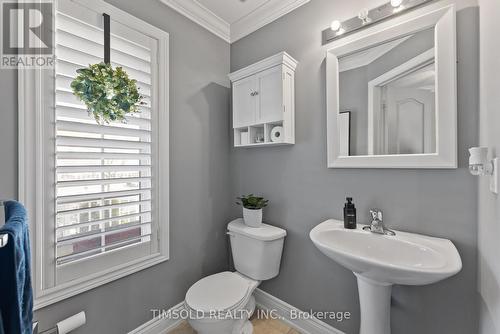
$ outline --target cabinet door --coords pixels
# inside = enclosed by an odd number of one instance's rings
[[[253,125],[256,121],[256,116],[257,100],[255,95],[256,87],[255,76],[250,76],[250,77],[242,79],[233,83],[233,127],[238,128]]]
[[[274,122],[283,120],[283,75],[281,66],[277,66],[257,74],[257,93],[259,108],[258,106],[257,119],[258,123]]]

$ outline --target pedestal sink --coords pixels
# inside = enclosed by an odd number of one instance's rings
[[[360,225],[354,230],[344,229],[343,222],[335,220],[327,220],[311,230],[310,237],[317,248],[328,257],[352,271],[357,278],[360,302],[361,317],[360,334],[390,334],[390,305],[392,285],[396,284],[405,285],[422,285],[434,283],[447,278],[459,272],[462,267],[461,259],[456,248],[450,240],[397,231],[395,236],[377,234],[363,230],[364,226]]]

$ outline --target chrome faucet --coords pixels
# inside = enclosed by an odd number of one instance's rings
[[[371,209],[370,211],[371,221],[372,219],[370,226],[366,226],[363,230],[368,230],[372,232],[372,233],[390,235],[394,236],[395,232],[386,228],[384,225],[383,220],[383,214],[381,210],[379,209]]]

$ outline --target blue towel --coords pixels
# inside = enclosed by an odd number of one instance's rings
[[[6,245],[0,249],[0,334],[32,334],[33,307],[33,296],[31,282],[30,263],[31,257],[30,252],[29,229],[26,211],[22,204],[15,201],[8,201],[4,203],[6,224],[0,228],[0,234],[8,234],[8,241]]]

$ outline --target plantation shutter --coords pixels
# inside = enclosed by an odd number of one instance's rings
[[[154,88],[157,66],[155,45],[148,37],[111,21],[111,62],[113,67],[120,66],[137,82],[140,94],[144,96],[146,104],[140,108],[142,112],[128,117],[126,123],[115,122],[111,124],[100,125],[87,113],[85,105],[73,95],[70,86],[71,82],[76,76],[76,70],[103,61],[103,29],[98,16],[82,13],[72,14],[58,10],[56,14],[56,35],[55,104],[56,129],[55,140],[56,150],[55,163],[56,194],[55,213],[55,258],[58,268],[101,256],[127,250],[130,259],[140,255],[145,256],[155,251],[157,234],[155,207],[156,185],[155,187],[157,137],[152,126],[155,121]]]

